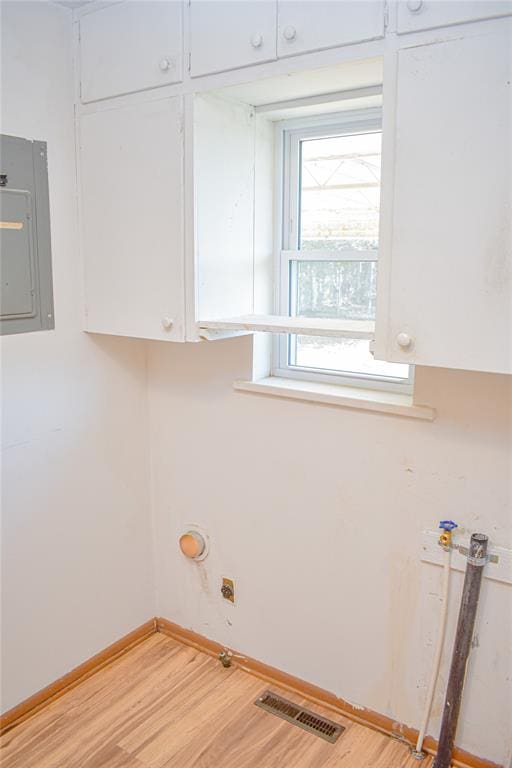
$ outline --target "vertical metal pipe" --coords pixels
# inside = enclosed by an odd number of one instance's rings
[[[482,578],[483,568],[487,561],[487,551],[488,537],[482,534],[473,534],[471,538],[460,608],[445,702],[438,749],[433,768],[450,768],[451,761],[463,690],[467,662],[472,640]]]

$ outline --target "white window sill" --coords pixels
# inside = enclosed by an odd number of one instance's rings
[[[271,376],[255,381],[235,381],[233,385],[235,390],[262,395],[287,398],[330,405],[431,421],[436,418],[436,410],[428,406],[414,404],[412,395],[390,392],[371,390],[367,389]]]

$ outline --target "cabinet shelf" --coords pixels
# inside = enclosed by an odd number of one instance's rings
[[[373,339],[375,326],[374,321],[333,319],[305,317],[294,317],[274,315],[245,315],[231,318],[212,320],[200,320],[198,324],[200,335],[204,338],[209,338],[209,331],[234,331],[284,333],[289,333],[312,336],[323,336],[341,338]]]

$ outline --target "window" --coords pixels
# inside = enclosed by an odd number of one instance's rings
[[[373,109],[338,115],[312,119],[306,122],[286,122],[279,125],[283,161],[281,175],[282,223],[279,239],[281,247],[279,255],[279,314],[346,319],[374,320],[376,310],[381,148],[381,111]],[[273,372],[277,375],[410,392],[412,381],[411,366],[374,360],[368,340],[305,336],[290,334],[279,337],[275,342]]]

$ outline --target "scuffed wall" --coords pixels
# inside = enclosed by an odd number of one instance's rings
[[[251,341],[244,337],[223,342],[168,348],[158,344],[149,345],[149,375],[159,614],[274,666],[319,685],[352,702],[373,709],[418,728],[438,625],[441,569],[419,560],[419,535],[424,528],[435,529],[440,518],[454,518],[463,529],[485,531],[496,545],[512,546],[510,440],[512,389],[508,377],[434,369],[416,370],[418,398],[438,408],[438,418],[432,423],[232,391],[232,381],[250,375]],[[509,715],[512,710],[512,587],[484,579],[477,629],[478,645],[472,652],[457,742],[471,752],[507,764],[512,750]],[[179,554],[177,536],[193,522],[205,528],[211,539],[211,554],[200,564],[188,561]],[[463,576],[454,572],[447,649],[451,648]],[[437,736],[447,674],[448,651],[436,695],[430,733]],[[222,576],[235,579],[237,602],[233,607],[218,594]]]

